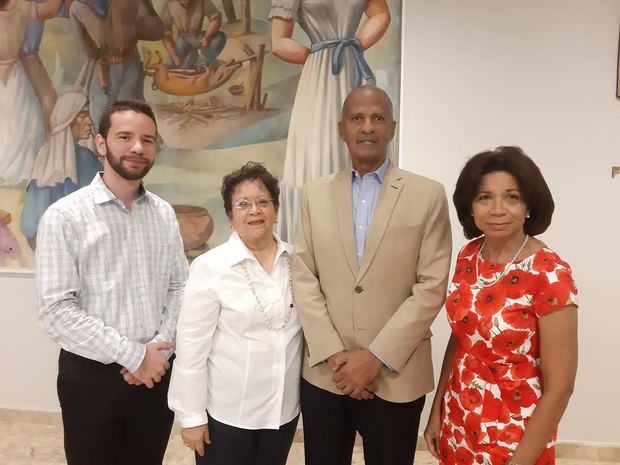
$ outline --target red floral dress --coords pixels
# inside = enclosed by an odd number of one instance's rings
[[[544,248],[519,263],[494,265],[482,259],[478,263],[480,277],[488,282],[500,276],[509,265],[507,272],[496,284],[486,285],[476,277],[475,262],[482,239],[476,239],[468,244],[459,254],[453,279],[448,292],[446,306],[449,322],[458,344],[454,365],[443,402],[440,444],[440,463],[446,465],[503,465],[511,457],[523,434],[525,427],[541,396],[542,382],[539,366],[539,336],[537,319],[555,309],[570,305],[577,305],[577,292],[569,265],[551,250]],[[551,465],[555,464],[554,435],[535,464],[539,465]]]

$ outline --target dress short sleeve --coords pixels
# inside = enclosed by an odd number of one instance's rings
[[[301,0],[272,0],[271,5],[271,10],[269,15],[269,19],[272,19],[276,17],[294,21],[298,21],[298,11],[300,7]]]
[[[23,21],[35,21],[38,19],[37,12],[37,2],[23,0],[19,3],[20,13]]]
[[[569,265],[559,257],[556,253],[546,249],[542,249],[535,254],[532,265],[533,271],[538,272],[539,282],[539,286],[533,300],[533,307],[536,314],[539,317],[549,314],[555,310],[569,306],[578,306],[578,291],[572,276],[572,271]]]

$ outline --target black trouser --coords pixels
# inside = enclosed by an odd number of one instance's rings
[[[196,465],[285,465],[294,436],[299,417],[298,415],[291,421],[283,425],[277,430],[264,429],[254,430],[243,429],[227,425],[216,420],[209,416],[208,422],[211,444],[205,446],[205,455],[201,458],[196,452]]]
[[[167,407],[167,394],[171,370],[151,389],[127,384],[120,373],[122,367],[116,363],[107,365],[61,350],[59,358],[59,368],[57,387],[62,411],[65,451],[68,465],[161,465],[175,415]]]
[[[348,396],[334,394],[317,387],[302,379],[301,384],[301,404],[304,434],[305,465],[350,465],[356,432],[359,432],[363,439],[364,459],[366,465],[412,465],[414,460],[420,417],[424,405],[425,395],[413,402],[401,403],[388,402],[375,395],[372,400],[355,400]]]

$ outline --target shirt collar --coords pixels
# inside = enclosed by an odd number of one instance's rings
[[[388,155],[386,158],[382,165],[374,171],[366,174],[369,175],[375,175],[382,184],[390,165],[390,159]],[[352,180],[354,180],[356,173],[359,177],[359,173],[351,166]]]
[[[229,238],[228,243],[230,247],[229,252],[229,265],[232,266],[242,262],[247,259],[256,261],[254,254],[249,250],[236,231],[234,231]],[[278,261],[279,258],[285,251],[291,258],[293,253],[293,246],[281,240],[278,235],[274,233],[273,235],[277,243],[277,249],[274,263]]]
[[[102,204],[111,201],[120,201],[106,185],[102,178],[104,172],[98,172],[90,184],[93,191],[93,197],[95,204]],[[144,198],[148,198],[150,194],[145,188],[141,181],[139,188],[139,193],[136,201],[140,201]]]

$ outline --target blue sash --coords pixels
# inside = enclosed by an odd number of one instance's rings
[[[311,53],[330,48],[336,48],[332,57],[332,74],[337,75],[341,70],[343,63],[342,51],[348,46],[353,52],[356,62],[355,85],[358,86],[362,83],[362,78],[375,84],[375,77],[369,65],[365,59],[363,54],[363,50],[361,44],[357,38],[339,39],[328,40],[312,44],[310,51]]]

